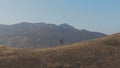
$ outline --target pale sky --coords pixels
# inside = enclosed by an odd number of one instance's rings
[[[79,29],[86,29],[92,31],[102,32],[107,34],[111,34],[120,32],[120,0],[0,0],[0,24],[13,24],[23,22],[29,22],[33,23],[44,22],[48,23],[57,24],[67,23]]]

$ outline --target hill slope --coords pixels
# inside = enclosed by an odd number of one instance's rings
[[[73,27],[67,24],[56,25],[52,24],[40,23],[31,23],[23,22],[21,23],[10,25],[0,25],[0,44],[9,46],[13,47],[24,48],[32,48],[45,47],[49,47],[56,46],[60,44],[59,41],[62,37],[64,40],[64,44],[69,44],[82,41],[88,40],[101,37],[106,35],[102,33],[92,32],[85,30],[80,30],[76,29]]]
[[[102,38],[89,41],[78,43],[70,45],[63,46],[51,48],[40,49],[28,50],[26,51],[22,50],[22,52],[18,53],[19,51],[16,49],[14,52],[6,54],[9,56],[5,56],[3,59],[1,56],[0,61],[0,67],[5,68],[120,68],[120,34],[115,34],[115,35],[104,37]]]

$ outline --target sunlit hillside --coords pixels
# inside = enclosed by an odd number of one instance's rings
[[[120,34],[116,34],[114,35],[105,37],[93,40],[83,42],[69,45],[56,47],[51,48],[39,49],[34,49],[30,50],[24,49],[18,49],[4,48],[1,47],[0,50],[1,51],[0,56],[0,68],[120,68]],[[7,51],[8,50],[11,52],[9,53],[4,53],[5,51],[2,51],[5,49]]]

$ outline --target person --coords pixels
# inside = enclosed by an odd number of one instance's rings
[[[63,38],[61,38],[59,42],[60,42],[60,45],[63,45]]]

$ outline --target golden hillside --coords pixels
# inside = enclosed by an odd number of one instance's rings
[[[105,37],[97,39],[84,42],[74,44],[70,45],[55,47],[53,48],[37,49],[28,50],[24,49],[16,49],[4,47],[2,48],[1,46],[0,51],[0,68],[120,68],[120,34],[116,34],[114,35]]]

